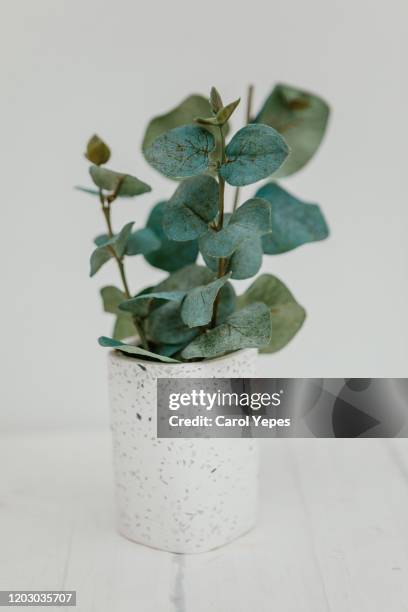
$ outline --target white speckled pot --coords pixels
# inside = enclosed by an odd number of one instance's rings
[[[181,553],[195,553],[207,551],[226,544],[251,529],[256,522],[258,478],[258,452],[257,439],[158,439],[156,435],[156,378],[234,378],[253,377],[257,355],[256,349],[245,349],[222,358],[204,362],[173,364],[157,363],[126,357],[115,351],[109,353],[109,385],[119,532],[131,540],[163,550]]]

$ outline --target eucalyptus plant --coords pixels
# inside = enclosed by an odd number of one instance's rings
[[[270,274],[261,274],[243,294],[237,296],[231,280],[239,281],[255,276],[261,267],[263,255],[277,255],[328,237],[328,227],[318,205],[303,202],[276,182],[295,173],[306,165],[319,147],[325,132],[329,115],[329,106],[319,97],[290,86],[280,84],[275,87],[257,115],[252,114],[252,86],[248,91],[244,126],[229,139],[230,120],[239,105],[239,99],[225,105],[217,89],[212,88],[209,100],[199,95],[189,96],[170,112],[155,118],[148,124],[141,149],[147,162],[165,176],[179,182],[169,200],[155,204],[144,227],[135,229],[133,221],[116,231],[113,227],[111,214],[114,203],[124,197],[137,197],[151,191],[151,187],[134,176],[114,171],[106,167],[111,155],[108,145],[96,135],[89,140],[85,156],[91,162],[90,175],[95,187],[80,189],[98,198],[106,227],[105,232],[97,237],[90,261],[91,277],[110,260],[115,260],[122,286],[103,286],[101,295],[105,311],[116,315],[113,336],[99,338],[100,345],[116,348],[124,353],[157,361],[174,362],[215,358],[243,348],[257,348],[264,352],[274,352],[284,347],[299,330],[305,320],[305,311],[281,280]],[[126,272],[126,259],[140,254],[151,265],[169,273],[158,285],[143,288],[135,293],[129,284]],[[240,188],[269,178],[251,198],[240,204]],[[235,188],[231,199],[227,199],[226,186]],[[133,336],[138,337],[135,343],[122,341]],[[195,263],[200,254],[204,264]]]

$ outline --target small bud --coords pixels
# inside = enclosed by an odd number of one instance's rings
[[[193,121],[201,125],[208,125],[217,126],[218,124],[217,118],[215,117],[210,117],[206,118],[202,117],[196,117]]]
[[[223,108],[223,103],[221,97],[219,93],[215,87],[212,87],[211,89],[209,102],[210,102],[211,109],[214,114],[215,114],[220,110]]]
[[[217,113],[216,116],[217,121],[219,125],[224,125],[229,119],[239,104],[241,99],[237,99],[237,100],[220,109]]]
[[[101,139],[97,135],[93,135],[89,141],[88,140],[85,156],[90,162],[98,166],[106,163],[110,158],[111,153],[109,148],[107,144]]]
[[[222,127],[229,119],[237,107],[241,100],[239,99],[235,101],[222,108],[216,113],[214,117],[207,118],[199,117],[195,118],[194,121],[199,124],[204,125],[209,125]]]

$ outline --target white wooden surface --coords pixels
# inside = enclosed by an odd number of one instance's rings
[[[3,436],[0,441],[0,589],[77,589],[78,611],[93,612],[408,612],[408,448],[406,440],[269,440],[264,443],[261,517],[256,529],[228,547],[197,556],[182,556],[159,552],[127,541],[115,533],[109,435],[98,433],[47,434]]]

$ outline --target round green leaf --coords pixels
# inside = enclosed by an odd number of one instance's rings
[[[228,280],[230,275],[228,274],[219,278],[206,285],[197,287],[189,291],[183,301],[181,308],[181,317],[184,323],[189,327],[194,327],[207,325],[212,319],[214,303],[218,293]]]
[[[255,302],[262,302],[267,305],[270,310],[272,319],[272,336],[268,345],[262,349],[262,352],[275,352],[281,349],[291,340],[301,327],[305,319],[306,315],[305,310],[296,301],[289,289],[275,276],[268,274],[264,274],[257,278],[244,294],[238,298],[238,308],[244,308]]]
[[[124,226],[119,233],[110,238],[108,234],[102,234],[98,236],[94,239],[94,243],[99,247],[109,247],[109,246],[113,248],[118,257],[122,257],[126,251],[127,245],[130,239],[132,228],[135,222],[130,222]]]
[[[313,156],[319,147],[326,131],[330,110],[328,105],[322,98],[294,87],[283,84],[277,84],[267,99],[255,121],[262,124],[266,124],[274,128],[283,135],[291,150],[290,155],[274,176],[278,177],[289,176],[303,167]]]
[[[154,231],[149,228],[142,228],[130,234],[126,247],[126,255],[131,256],[140,254],[145,255],[160,248],[161,243]]]
[[[257,237],[254,237],[242,242],[234,252],[229,261],[228,270],[230,270],[232,279],[241,280],[250,278],[258,272],[262,264],[263,252],[261,238]]]
[[[109,243],[110,239],[110,238],[108,234],[101,234],[94,238],[94,244],[99,247],[99,246],[103,246]]]
[[[154,342],[160,344],[174,344],[185,343],[189,341],[197,335],[198,329],[189,328],[182,320],[180,314],[180,304],[170,301],[152,311],[147,320],[146,330],[149,339]]]
[[[104,311],[116,315],[115,323],[113,333],[113,338],[119,340],[129,337],[135,334],[135,326],[129,313],[121,312],[118,305],[126,299],[125,293],[119,289],[113,286],[107,286],[102,288],[100,292],[103,303]]]
[[[290,194],[275,182],[271,182],[260,188],[256,195],[268,201],[270,205],[273,232],[262,238],[264,252],[268,254],[275,254],[287,252],[304,244],[325,239],[329,234],[329,229],[318,205],[303,202]]]
[[[229,257],[244,241],[261,236],[271,231],[271,217],[270,206],[268,202],[260,198],[254,198],[247,201],[232,214],[229,218],[228,224],[221,231],[216,231],[211,228],[204,234],[200,238],[199,243],[200,249],[204,257],[220,258],[221,257]]]
[[[250,124],[238,131],[226,147],[226,162],[220,166],[220,175],[230,184],[236,186],[243,186],[256,182],[269,176],[281,166],[289,153],[289,149],[285,141],[277,131],[267,125],[257,124]]]
[[[151,229],[155,234],[160,242],[160,248],[144,255],[145,259],[153,266],[166,271],[171,272],[175,271],[189,264],[194,263],[197,258],[198,252],[198,244],[197,240],[193,240],[184,242],[176,242],[168,239],[163,229],[163,220],[164,212],[167,206],[167,202],[159,202],[152,210],[147,222],[147,228]]]
[[[198,286],[207,284],[213,280],[214,280],[214,273],[206,267],[195,264],[191,264],[171,274],[163,281],[155,287],[155,291],[172,291],[176,290],[183,291],[188,291],[193,288]]]
[[[218,357],[226,353],[244,348],[260,348],[268,344],[271,336],[271,318],[269,310],[265,304],[260,303],[258,304],[252,304],[245,308],[229,316],[224,323],[213,329],[209,330],[198,336],[182,351],[181,356],[185,359],[205,358],[208,359]]]
[[[180,351],[185,345],[185,343],[180,343],[175,345],[171,344],[162,344],[155,346],[155,353],[169,357],[173,356],[174,355]]]
[[[132,300],[132,308],[130,309],[122,308],[123,303],[126,301],[126,295],[118,307],[120,313],[125,314],[130,313],[140,319],[145,319],[150,313],[150,312],[154,307],[154,302],[149,299],[143,299],[137,300],[136,298],[140,297],[145,297],[149,298],[151,290],[154,290],[154,287],[146,287],[136,294]]]
[[[131,234],[132,228],[135,222],[130,222],[125,224],[119,233],[115,236],[106,244],[110,244],[113,248],[116,254],[120,259],[125,253],[128,241]]]
[[[100,246],[95,249],[91,255],[90,262],[90,277],[94,276],[104,264],[112,258],[112,254],[109,249],[104,246]]]
[[[235,291],[233,285],[228,281],[221,289],[219,293],[219,300],[217,314],[216,324],[219,325],[224,322],[236,309],[237,299]]]
[[[176,107],[166,114],[156,117],[149,123],[144,136],[142,147],[143,153],[147,159],[146,151],[157,138],[168,131],[178,127],[193,124],[196,117],[210,115],[211,109],[209,101],[204,97],[200,95],[191,95],[184,100]],[[214,136],[216,143],[216,149],[211,153],[210,157],[216,161],[220,153],[220,147],[221,141],[218,127],[207,126],[207,130]],[[223,128],[224,138],[228,132],[228,124],[225,124]]]
[[[151,191],[151,187],[137,178],[133,176],[121,173],[115,172],[104,167],[94,165],[90,167],[90,174],[93,181],[99,188],[111,192],[115,192],[118,188],[117,196],[124,197],[128,197],[137,196]],[[118,190],[119,183],[120,185]]]
[[[163,228],[167,236],[170,240],[182,242],[192,240],[198,237],[207,231],[208,227],[208,223],[214,219],[218,212],[219,187],[217,181],[213,178],[209,176],[198,176],[184,180],[178,187],[164,209],[163,224]]]
[[[176,107],[167,113],[152,119],[148,125],[143,139],[142,148],[144,153],[158,137],[174,128],[193,123],[196,117],[202,115],[206,115],[211,112],[210,105],[207,99],[200,95],[191,95],[185,99]]]
[[[114,339],[120,340],[124,339],[129,338],[135,335],[136,331],[135,326],[133,322],[131,317],[126,313],[121,313],[116,316],[116,318],[112,335]]]
[[[126,297],[123,291],[114,286],[106,286],[101,289],[100,292],[105,312],[115,314],[119,314],[119,304],[124,301]]]
[[[154,140],[152,144],[146,149],[145,154],[146,158],[151,165],[166,176],[173,178],[182,178],[199,175],[205,173],[209,166],[211,153],[215,147],[215,139],[209,131],[200,127],[191,125],[187,125],[181,127],[175,128],[163,134]]]
[[[118,258],[122,258],[125,252],[127,244],[134,222],[130,222],[125,225],[118,234],[110,238],[106,235],[99,236],[94,240],[99,246],[93,252],[91,256],[90,263],[91,268],[90,272],[90,276],[92,276],[113,256],[112,249]]]
[[[134,297],[130,299],[122,301],[119,305],[119,310],[139,314],[140,300],[154,300],[171,301],[175,302],[180,303],[182,302],[186,294],[184,291],[163,291],[159,292],[153,290],[146,293],[141,293]]]
[[[122,352],[126,354],[135,356],[144,357],[158,361],[169,363],[178,363],[178,361],[165,355],[162,355],[148,351],[138,346],[130,345],[114,339],[102,336],[98,340],[99,344],[104,347],[117,349]]]

